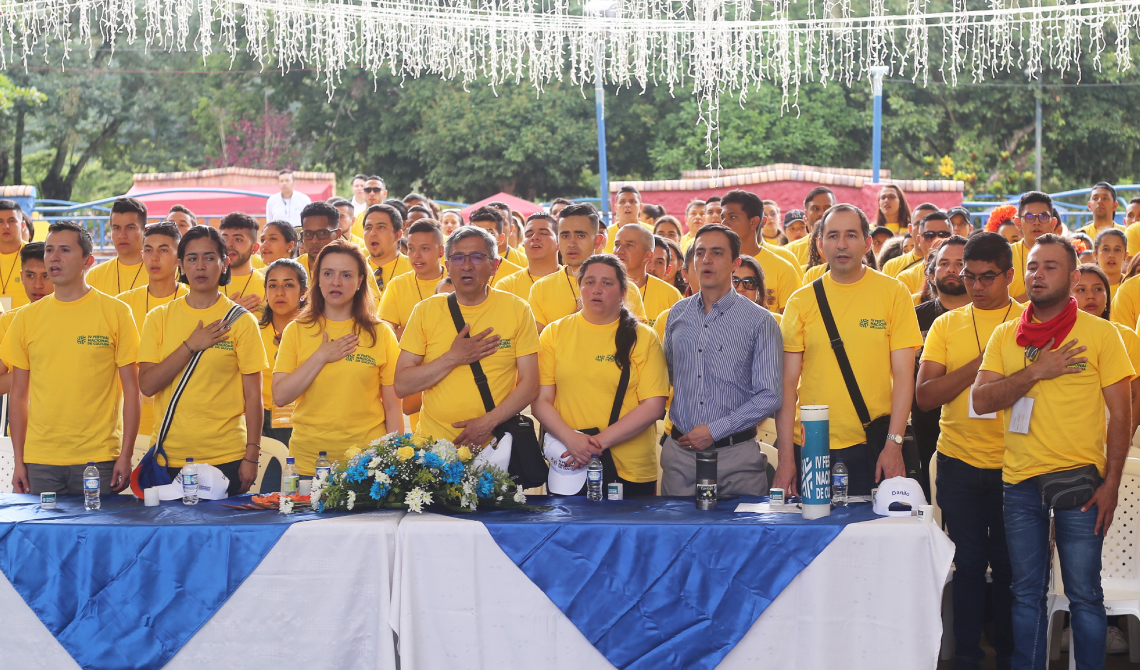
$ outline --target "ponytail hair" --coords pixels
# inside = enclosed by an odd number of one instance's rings
[[[624,302],[629,284],[628,275],[621,261],[614,254],[596,254],[587,258],[581,265],[578,272],[579,289],[581,289],[582,279],[591,265],[597,264],[606,265],[614,270],[622,300],[615,339],[615,361],[620,370],[626,370],[631,364],[631,357],[632,351],[637,341],[637,330],[639,322]]]

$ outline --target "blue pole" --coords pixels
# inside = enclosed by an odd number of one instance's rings
[[[882,106],[882,80],[888,69],[884,66],[874,66],[870,69],[873,91],[873,129],[872,152],[872,173],[873,183],[880,183],[881,154]]]
[[[607,215],[609,211],[608,181],[608,172],[606,147],[604,99],[605,94],[603,84],[603,79],[601,57],[600,53],[596,61],[595,98],[597,134],[599,157],[599,194],[603,219],[607,219]],[[601,48],[599,44],[599,52]]]

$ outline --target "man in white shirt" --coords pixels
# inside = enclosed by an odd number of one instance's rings
[[[354,209],[354,217],[367,209],[369,205],[366,201],[364,190],[367,176],[363,174],[356,174],[352,179],[351,184],[353,196],[351,201]]]
[[[266,210],[266,221],[282,220],[290,222],[294,227],[299,227],[301,223],[300,215],[303,208],[311,202],[310,198],[303,193],[294,190],[294,179],[292,170],[281,170],[278,174],[278,180],[280,188],[280,192],[271,196],[267,201]]]

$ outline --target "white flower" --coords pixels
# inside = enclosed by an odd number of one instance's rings
[[[383,471],[376,469],[374,477],[376,481],[384,485],[388,485],[392,482],[390,476]]]
[[[368,466],[369,469],[372,470],[378,469],[383,463],[383,459],[379,456],[375,456],[377,457],[372,458]]]
[[[502,486],[502,492],[505,492],[503,493],[509,492],[510,488],[510,484],[505,482]]]
[[[431,494],[417,487],[407,494],[405,498],[405,502],[408,506],[410,511],[418,513],[422,513],[423,506],[432,502],[432,498]]]
[[[470,496],[474,494],[474,485],[471,479],[468,478],[463,481],[462,491],[464,496]]]
[[[516,491],[513,498],[514,502],[521,504],[526,503],[526,497],[522,490],[521,486],[517,486]]]
[[[349,490],[347,494],[347,504],[346,506],[347,510],[352,510],[354,506],[355,502],[356,495],[355,491]]]
[[[279,511],[284,514],[289,514],[293,513],[294,504],[293,500],[281,494],[279,505]]]

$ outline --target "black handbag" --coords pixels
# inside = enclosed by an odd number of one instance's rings
[[[857,414],[863,426],[872,464],[876,463],[885,445],[889,431],[890,415],[885,415],[872,420],[852,368],[829,305],[821,277],[812,282],[822,319],[846,387]],[[918,457],[917,446],[913,439],[903,439],[902,452],[907,477],[918,472]]]
[[[1041,493],[1044,502],[1051,508],[1057,510],[1065,510],[1080,506],[1087,502],[1094,494],[1101,481],[1097,467],[1092,464],[1073,469],[1038,475],[1033,478]]]
[[[496,426],[492,433],[496,438],[501,439],[509,432],[512,436],[512,449],[507,471],[517,484],[524,488],[532,488],[545,484],[548,478],[548,467],[536,434],[533,421],[525,415],[517,414]],[[492,411],[496,405],[486,376],[480,364],[477,360],[470,366],[486,412]],[[450,312],[457,332],[461,332],[465,324],[455,293],[451,293],[447,299]]]

